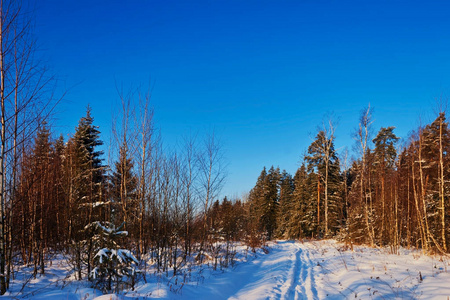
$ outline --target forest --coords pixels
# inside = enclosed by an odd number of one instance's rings
[[[350,244],[366,244],[372,246],[389,246],[395,254],[399,246],[419,248],[427,252],[448,253],[449,231],[447,227],[449,186],[449,130],[445,114],[442,110],[432,123],[419,128],[412,132],[404,146],[397,145],[399,139],[394,132],[395,127],[381,127],[374,138],[370,139],[372,115],[370,106],[362,110],[355,136],[359,151],[359,158],[350,161],[345,153],[339,155],[334,146],[335,139],[332,122],[318,131],[315,139],[308,148],[301,166],[293,176],[277,168],[263,169],[254,187],[250,192],[248,202],[250,215],[260,235],[267,239],[278,238],[292,239],[333,237]]]
[[[147,270],[141,262],[143,258],[153,262],[159,274],[177,274],[194,255],[195,262],[213,261],[213,268],[226,267],[232,264],[235,255],[234,242],[240,241],[255,249],[274,239],[334,238],[349,245],[389,246],[394,254],[400,246],[422,249],[427,253],[448,253],[450,236],[448,227],[450,186],[450,131],[443,108],[432,123],[414,129],[404,144],[400,146],[393,127],[383,127],[372,137],[372,107],[362,108],[354,137],[358,146],[357,157],[353,160],[335,149],[334,125],[331,120],[320,128],[303,158],[301,166],[293,175],[274,167],[264,167],[248,195],[238,199],[219,198],[226,175],[222,144],[214,133],[202,137],[188,136],[176,150],[167,150],[155,126],[149,93],[138,91],[119,93],[120,108],[112,129],[112,138],[109,144],[105,144],[95,123],[93,111],[88,107],[70,137],[66,139],[50,126],[57,104],[64,99],[53,94],[55,81],[40,61],[34,60],[35,46],[30,23],[12,1],[1,10],[0,68],[0,294],[5,294],[20,265],[32,266],[34,277],[42,275],[56,254],[64,254],[71,267],[69,272],[79,280],[89,280],[97,288],[108,291],[134,285]]]

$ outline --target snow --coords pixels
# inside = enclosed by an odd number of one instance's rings
[[[139,264],[138,260],[135,257],[132,253],[132,252],[126,249],[118,249],[116,254],[119,258],[120,256],[120,262],[126,262],[130,260],[134,261],[137,264]]]
[[[104,260],[104,259],[108,259],[110,250],[106,248],[102,248],[104,249],[100,249],[97,253],[94,258],[99,257],[99,261],[101,265],[102,264]]]
[[[23,267],[16,274],[16,278],[7,294],[10,298],[57,299],[134,299],[138,298],[161,299],[303,299],[446,299],[450,294],[449,258],[444,256],[427,256],[416,250],[399,249],[398,254],[392,254],[390,248],[374,248],[359,246],[344,245],[333,240],[323,241],[280,241],[268,243],[267,251],[259,249],[253,254],[245,245],[236,245],[236,265],[223,269],[213,269],[213,260],[201,265],[191,265],[189,273],[174,277],[169,271],[169,276],[157,275],[149,262],[147,270],[147,283],[141,280],[133,291],[124,291],[117,295],[111,294],[103,295],[100,291],[93,289],[88,281],[77,281],[70,277],[68,264],[62,256],[55,257],[51,266],[47,268],[46,275],[31,279],[32,268]]]

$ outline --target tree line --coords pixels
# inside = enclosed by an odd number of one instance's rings
[[[277,168],[263,169],[254,187],[249,194],[249,201],[252,212],[250,216],[262,239],[285,238],[291,239],[336,237],[348,243],[362,243],[374,246],[390,246],[394,252],[401,246],[420,248],[427,252],[431,251],[447,253],[449,248],[450,232],[448,228],[450,187],[449,183],[450,135],[445,112],[441,110],[434,121],[413,131],[402,147],[398,144],[399,139],[394,132],[395,127],[381,127],[375,137],[370,136],[372,124],[372,110],[369,106],[361,112],[357,129],[354,135],[357,147],[357,157],[350,162],[347,155],[338,155],[334,146],[335,140],[333,123],[329,122],[319,129],[315,138],[308,148],[301,165],[293,176]]]

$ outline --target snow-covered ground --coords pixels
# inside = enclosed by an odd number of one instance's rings
[[[170,299],[346,299],[447,299],[450,295],[450,284],[449,261],[448,257],[422,255],[420,251],[400,249],[398,254],[390,254],[390,249],[376,249],[354,245],[353,250],[333,240],[304,242],[282,241],[270,243],[267,254],[260,250],[253,254],[247,251],[246,246],[238,246],[237,262],[235,266],[222,270],[214,270],[208,265],[194,267],[184,276],[174,278],[154,275],[151,271],[147,277],[147,283],[140,282],[134,291],[126,291],[118,295],[102,295],[100,291],[90,288],[88,282],[77,282],[65,277],[68,268],[63,259],[57,260],[49,267],[45,276],[30,281],[26,268],[19,272],[8,296],[12,298],[53,299],[141,299],[149,298]]]

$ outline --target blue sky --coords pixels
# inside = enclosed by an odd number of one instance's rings
[[[67,95],[59,110],[56,132],[72,133],[89,102],[92,106],[93,114],[106,142],[111,123],[113,103],[118,100],[116,83],[125,88],[151,85],[156,127],[160,128],[166,146],[171,147],[191,132],[202,134],[214,128],[223,143],[229,173],[223,194],[238,196],[252,188],[263,166],[275,165],[293,174],[325,115],[333,114],[339,121],[336,133],[336,145],[339,150],[354,145],[351,134],[357,126],[359,111],[370,103],[374,110],[374,130],[388,126],[397,126],[396,133],[403,138],[420,124],[433,120],[437,100],[450,92],[450,6],[446,1],[160,1],[80,1],[40,0],[36,5],[36,33],[42,54],[60,81],[60,90],[67,90]]]

